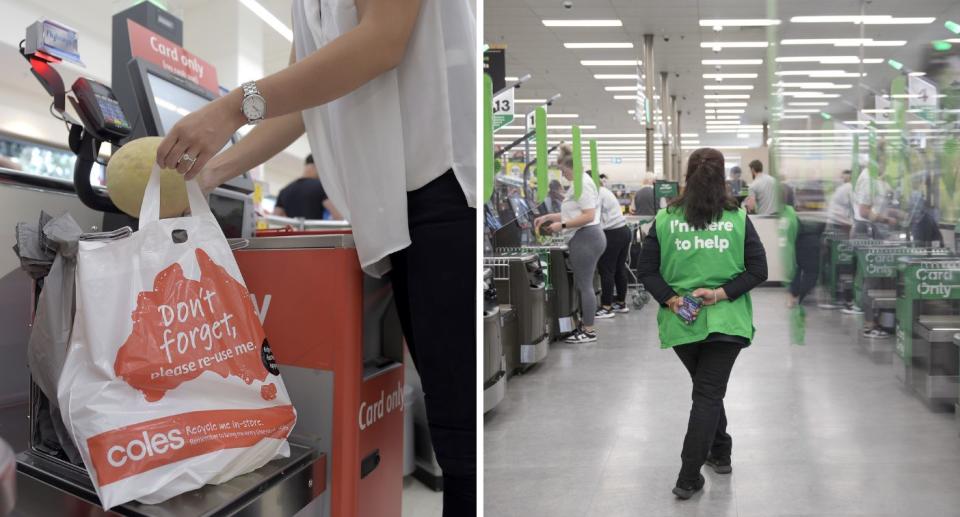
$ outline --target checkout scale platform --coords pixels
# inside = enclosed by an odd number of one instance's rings
[[[500,310],[501,326],[500,330],[503,353],[505,359],[507,376],[524,371],[546,358],[548,352],[549,336],[546,319],[546,276],[539,256],[533,253],[512,252],[484,257],[484,267],[491,270]]]

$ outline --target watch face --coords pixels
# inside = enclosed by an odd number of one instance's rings
[[[243,100],[242,107],[243,112],[246,117],[251,120],[255,120],[263,118],[265,110],[265,100],[260,95],[252,95],[247,97]]]

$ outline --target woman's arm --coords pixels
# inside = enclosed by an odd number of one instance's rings
[[[598,208],[594,208],[592,209],[584,209],[579,216],[561,222],[566,224],[566,228],[579,228],[593,222]]]
[[[768,277],[768,270],[765,249],[751,221],[747,217],[744,247],[744,261],[745,271],[726,283],[721,288],[720,299],[734,300],[766,281]]]
[[[259,91],[266,101],[265,119],[280,117],[324,104],[343,96],[383,73],[397,66],[402,60],[420,10],[420,0],[356,0],[359,22],[357,26],[307,57],[289,67],[256,82]],[[240,108],[244,94],[238,88],[201,109],[186,116],[177,123],[164,139],[157,151],[157,163],[168,168],[176,168],[184,174],[193,169],[202,170],[207,161],[221,148],[232,133],[247,122]],[[185,152],[196,159],[193,163],[180,159]]]

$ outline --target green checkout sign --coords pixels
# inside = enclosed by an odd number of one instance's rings
[[[917,247],[909,247],[898,244],[887,243],[883,245],[856,246],[855,250],[857,265],[856,274],[854,280],[854,295],[858,306],[863,306],[864,283],[868,279],[895,278],[897,274],[898,259],[902,257],[917,257],[944,256],[949,254],[949,250],[942,248],[937,249]]]
[[[899,278],[896,311],[896,352],[905,364],[910,364],[912,355],[913,325],[916,315],[917,301],[928,300],[960,300],[960,257],[913,257],[900,260],[897,265]]]

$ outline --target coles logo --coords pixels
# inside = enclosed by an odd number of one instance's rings
[[[180,430],[174,429],[165,434],[161,433],[150,435],[147,431],[143,431],[141,439],[134,438],[124,446],[116,445],[110,448],[107,453],[107,460],[113,467],[121,467],[129,461],[139,461],[146,457],[151,457],[158,454],[164,454],[171,450],[181,449],[185,443]]]

